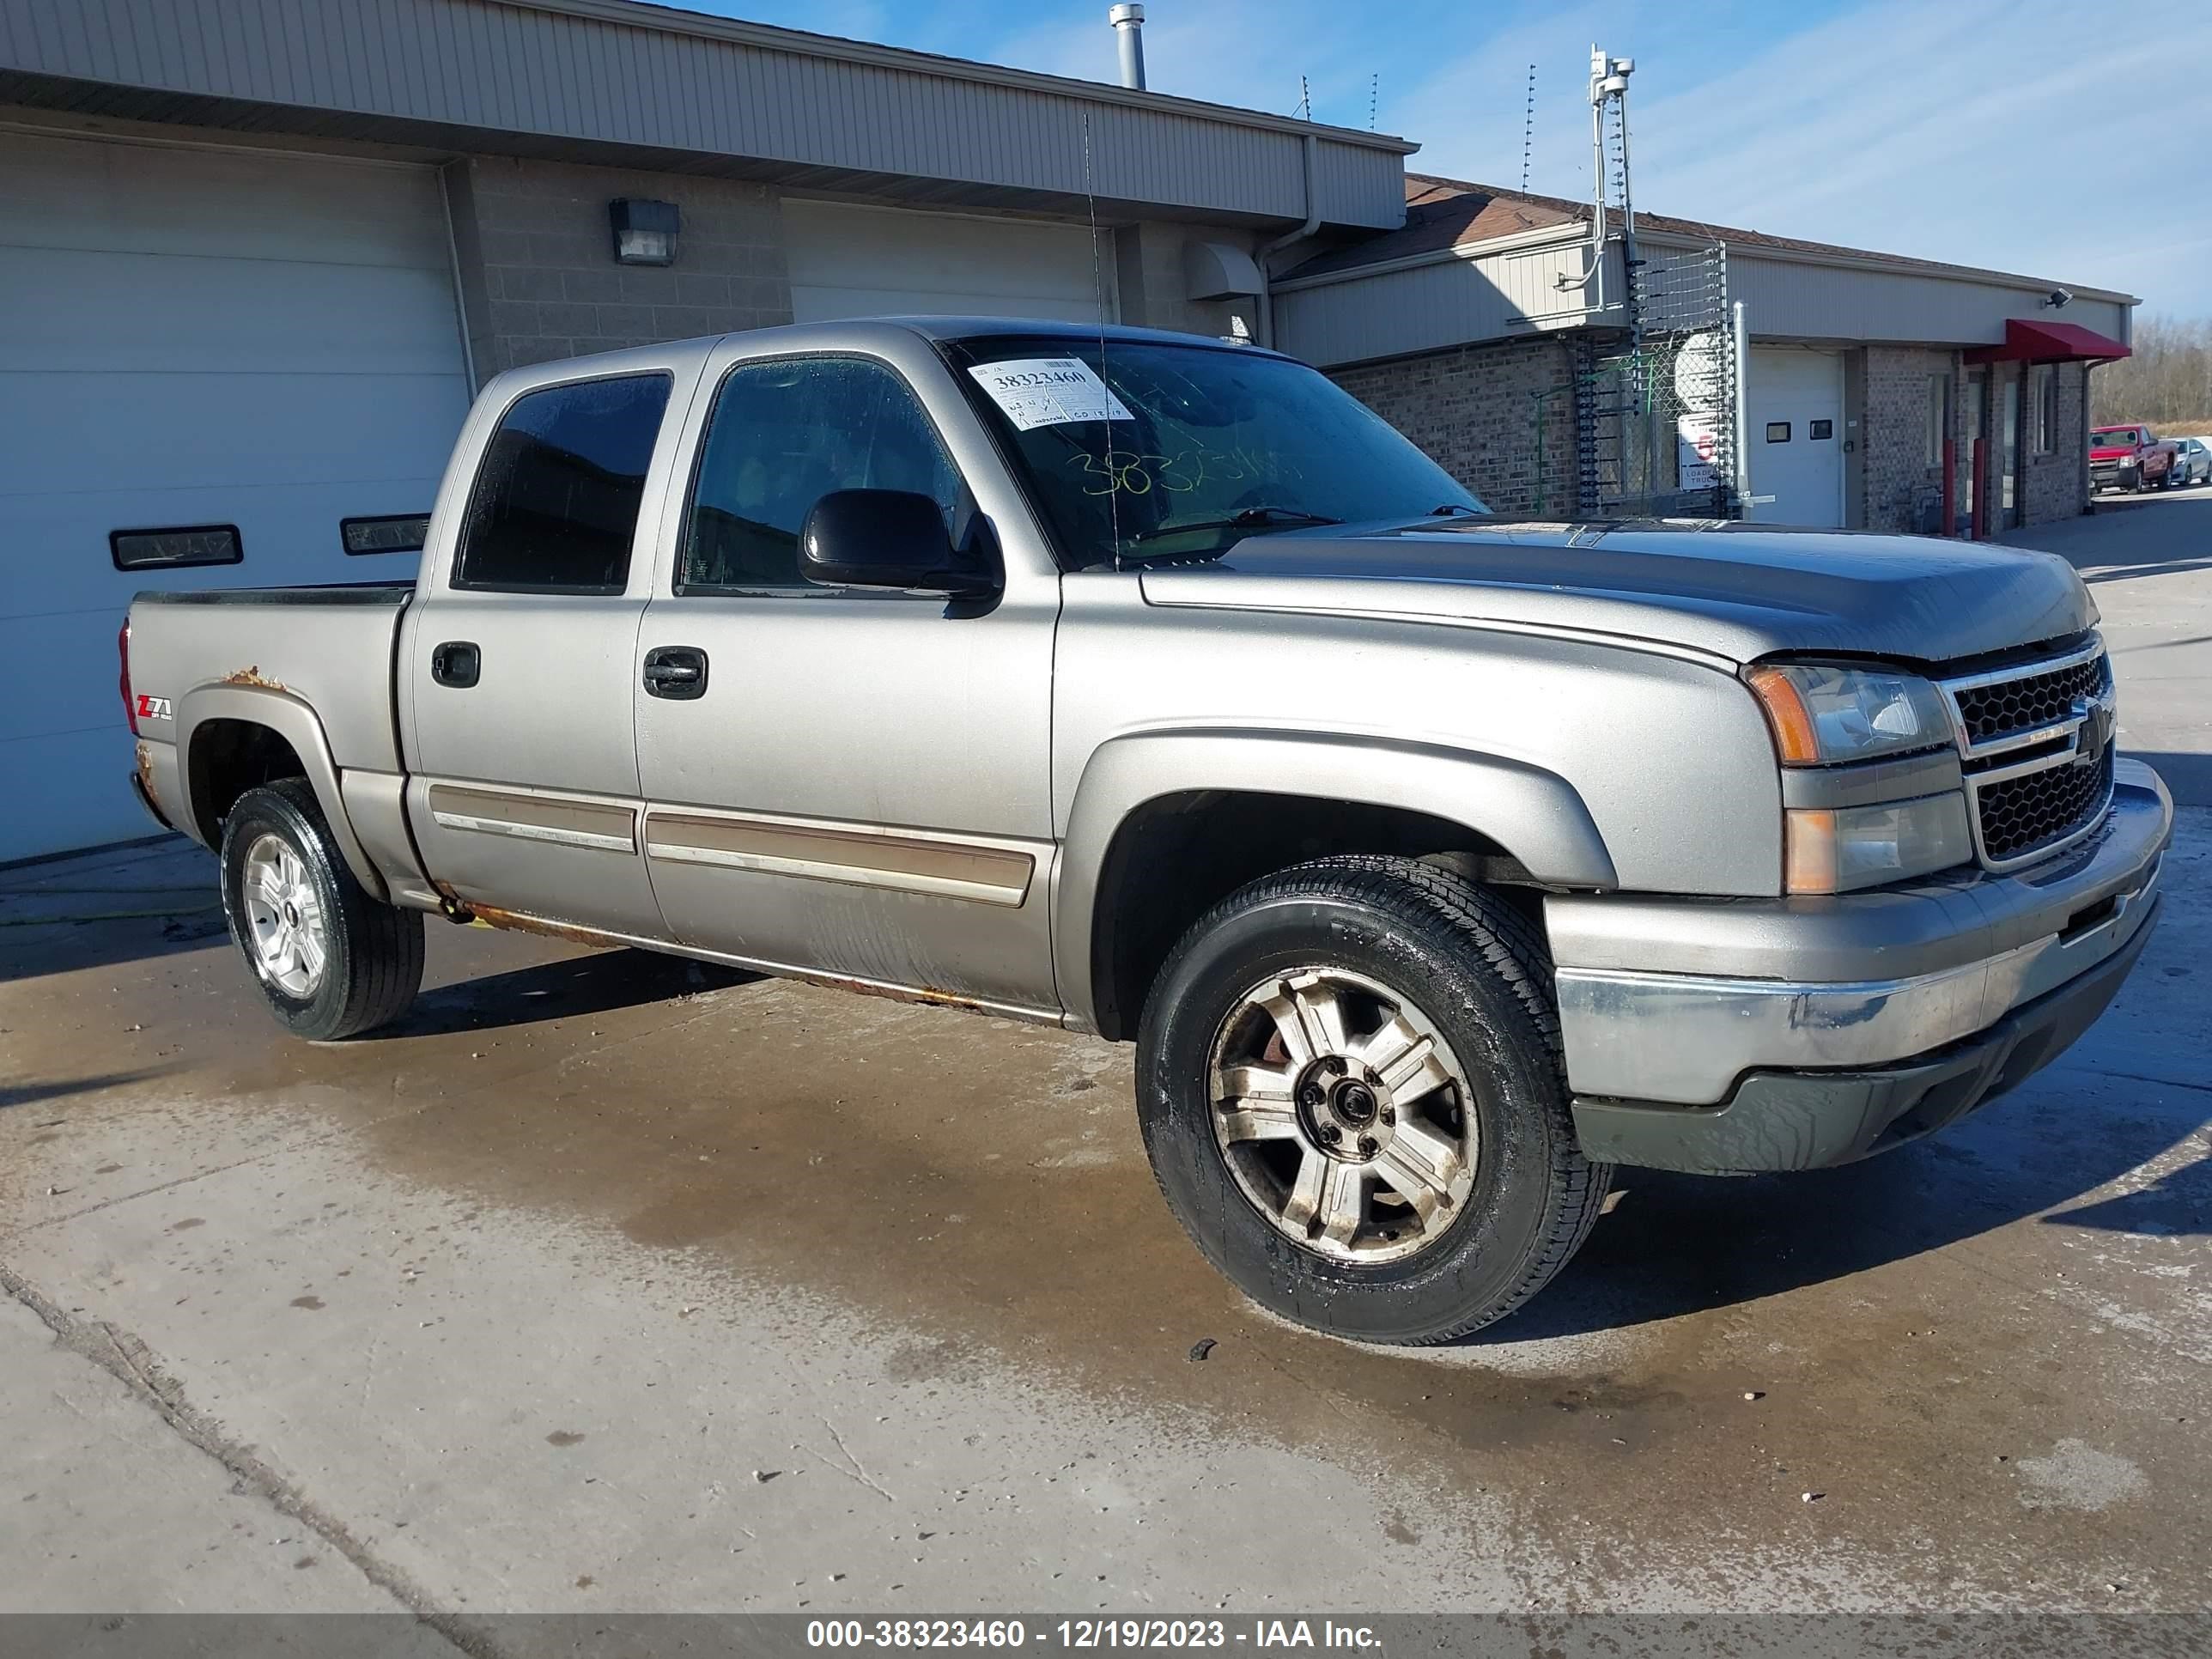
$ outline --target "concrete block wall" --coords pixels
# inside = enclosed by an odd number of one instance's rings
[[[1222,337],[1231,334],[1232,319],[1241,318],[1250,337],[1258,337],[1257,301],[1200,301],[1188,299],[1183,258],[1185,242],[1222,241],[1251,252],[1255,239],[1249,233],[1213,227],[1142,222],[1116,229],[1111,237],[1121,319],[1125,324]]]
[[[756,184],[696,175],[626,170],[532,159],[474,156],[449,165],[446,173],[471,350],[479,383],[509,368],[596,351],[790,322],[793,319],[780,203],[775,192]],[[607,204],[624,197],[674,202],[683,213],[675,265],[665,268],[618,265],[613,257]]]
[[[1572,516],[1577,469],[1572,398],[1573,349],[1564,337],[1539,337],[1334,370],[1330,377],[1397,428],[1467,488],[1499,513]]]

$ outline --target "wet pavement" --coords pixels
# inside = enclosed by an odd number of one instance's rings
[[[318,1048],[278,1032],[218,931],[207,855],[172,844],[0,872],[0,1609],[403,1607],[443,1620],[504,1611],[1891,1608],[2200,1609],[2212,1603],[2203,1517],[2212,1471],[2212,811],[2188,810],[2169,868],[2163,926],[2112,1012],[2058,1065],[1948,1134],[1844,1171],[1727,1182],[1623,1172],[1620,1196],[1568,1272],[1512,1322],[1440,1352],[1368,1351],[1282,1326],[1249,1307],[1203,1264],[1163,1208],[1138,1144],[1127,1050],[1036,1027],[433,922],[429,989],[403,1024],[375,1038]]]

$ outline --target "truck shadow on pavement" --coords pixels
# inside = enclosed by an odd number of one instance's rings
[[[726,988],[755,981],[763,976],[748,971],[646,951],[616,949],[458,981],[422,994],[399,1020],[356,1040],[369,1042],[520,1027],[538,1023],[613,1012],[698,992]]]
[[[1732,1179],[1620,1170],[1614,1183],[1622,1196],[1561,1278],[1512,1318],[1469,1340],[1472,1345],[1594,1334],[1751,1303],[1903,1261],[2033,1217],[2046,1226],[2148,1236],[2212,1237],[2212,1158],[2201,1157],[2164,1172],[2138,1190],[2084,1202],[2106,1185],[2179,1148],[2207,1122],[2212,1096],[2185,1085],[2149,1086],[2123,1104],[2059,1072],[1942,1133],[1855,1165],[1824,1171]]]
[[[0,1084],[0,1110],[42,1103],[134,1085],[162,1074],[159,1068],[107,1073],[77,1079],[37,1079]]]

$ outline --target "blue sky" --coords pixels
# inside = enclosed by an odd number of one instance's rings
[[[1638,60],[1630,103],[1638,206],[1781,234],[2019,271],[2139,294],[2149,313],[2212,315],[2212,43],[2200,4],[2103,5],[2086,0],[1838,0],[1472,4],[1418,0],[1149,0],[1145,41],[1153,89],[1287,114],[1309,76],[1316,119],[1368,126],[1370,77],[1380,76],[1376,126],[1421,143],[1413,168],[1510,185],[1520,179],[1526,69],[1538,65],[1533,188],[1577,198],[1588,193],[1586,64],[1591,43]],[[779,3],[692,0],[687,8],[1070,76],[1110,81],[1116,75],[1107,0]]]

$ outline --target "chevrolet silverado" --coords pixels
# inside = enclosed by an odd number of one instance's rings
[[[1510,1313],[1559,1270],[1596,1220],[1616,1164],[1723,1173],[1829,1166],[1941,1129],[2051,1060],[2107,1006],[2151,935],[2172,808],[2156,775],[2114,754],[2113,680],[2088,592],[2061,560],[2029,551],[1713,521],[1524,522],[1495,516],[1386,423],[1314,370],[1267,351],[1140,330],[927,318],[779,328],[512,370],[485,386],[459,441],[411,585],[140,594],[122,640],[139,793],[154,815],[217,852],[229,928],[259,995],[299,1036],[334,1041],[398,1019],[420,986],[426,915],[664,951],[1057,1025],[1138,1045],[1138,1121],[1165,1201],[1206,1256],[1256,1301],[1293,1319],[1369,1341],[1440,1341]]]

